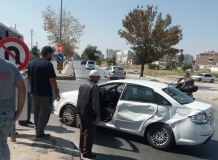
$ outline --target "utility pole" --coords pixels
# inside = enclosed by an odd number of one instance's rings
[[[62,0],[61,1],[61,5],[60,18],[60,33],[59,42],[61,45],[62,41]]]
[[[60,45],[62,42],[62,0],[61,1],[61,5],[60,18],[60,30],[59,43]],[[59,70],[59,74],[61,74],[61,70]]]
[[[29,53],[31,53],[30,57],[32,61],[32,53],[33,41],[33,29],[31,29],[31,50],[30,48],[31,52]]]

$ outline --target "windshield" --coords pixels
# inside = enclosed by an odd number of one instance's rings
[[[205,74],[199,74],[196,76],[203,76]]]
[[[88,64],[94,64],[94,62],[92,61],[88,61]]]
[[[193,99],[180,91],[177,89],[173,87],[166,87],[168,88],[164,88],[163,91],[169,95],[174,99],[181,104],[187,104],[193,102]]]

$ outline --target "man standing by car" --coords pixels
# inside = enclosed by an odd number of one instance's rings
[[[24,104],[26,95],[26,91],[24,82],[22,77],[19,71],[15,65],[10,62],[0,58],[0,159],[6,160],[10,160],[10,151],[7,142],[8,135],[14,124],[20,115],[23,109]],[[18,91],[17,99],[18,101],[16,105],[17,105],[17,109],[15,112],[15,86],[17,87]]]
[[[33,97],[34,107],[34,121],[36,129],[36,138],[49,138],[51,134],[45,134],[44,131],[45,127],[47,124],[49,120],[52,106],[52,88],[56,95],[56,100],[59,101],[60,97],[59,93],[59,89],[57,87],[56,76],[52,63],[50,62],[52,58],[54,52],[52,48],[50,46],[46,46],[42,48],[40,58],[38,58],[30,62],[28,70],[29,81],[31,86],[31,93]]]
[[[97,84],[98,83],[100,79],[100,75],[98,71],[96,70],[92,70],[89,74],[89,78],[87,82],[83,84],[79,87],[79,91],[77,103],[77,113],[79,113],[80,119],[80,142],[79,146],[80,150],[83,155],[84,158],[88,158],[93,159],[97,156],[92,153],[92,148],[94,141],[95,134],[96,132],[97,124],[100,120],[100,105],[99,92],[99,88]]]

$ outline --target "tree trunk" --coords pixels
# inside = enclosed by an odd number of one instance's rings
[[[146,63],[141,63],[141,70],[140,77],[143,77],[144,69],[144,64]]]

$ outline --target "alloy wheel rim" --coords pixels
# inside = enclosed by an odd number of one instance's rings
[[[153,143],[154,144],[158,146],[163,146],[168,142],[169,138],[169,136],[167,130],[163,128],[158,128],[160,129],[155,130],[152,135],[151,138],[151,139]]]
[[[63,116],[63,118],[64,122],[71,123],[72,122],[74,118],[74,114],[72,110],[68,108],[64,111]]]

